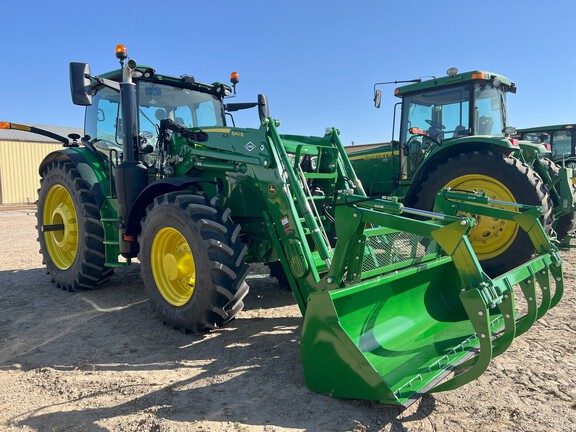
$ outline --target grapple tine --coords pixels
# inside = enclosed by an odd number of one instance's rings
[[[475,357],[467,370],[440,384],[428,391],[431,392],[436,392],[455,389],[481,376],[487,368],[492,358],[491,326],[489,310],[479,290],[478,289],[464,291],[460,294],[460,298],[476,333],[476,337],[479,342],[479,354]]]
[[[556,306],[562,297],[564,289],[564,282],[562,269],[561,262],[556,262],[549,268],[553,278],[555,282],[555,292],[551,300],[550,309]]]
[[[517,335],[517,325],[514,313],[514,293],[510,284],[506,282],[510,288],[503,294],[501,303],[497,306],[501,316],[492,321],[492,359],[506,351],[509,347],[514,339]],[[469,367],[474,365],[478,359],[477,355],[458,365],[458,369]],[[499,324],[504,323],[503,327]]]
[[[497,306],[504,321],[504,328],[502,332],[493,342],[493,351],[492,356],[495,357],[501,354],[508,349],[514,339],[517,335],[517,327],[514,315],[514,295],[512,289],[511,289],[503,295],[502,303]]]
[[[540,319],[551,307],[552,304],[551,289],[550,273],[548,268],[546,268],[536,273],[536,279],[541,291],[541,303],[539,307],[536,319]]]
[[[524,333],[534,324],[538,317],[537,291],[534,274],[530,268],[531,277],[526,280],[519,283],[520,286],[525,299],[527,303],[527,313],[521,317],[517,319],[517,336],[521,335]]]

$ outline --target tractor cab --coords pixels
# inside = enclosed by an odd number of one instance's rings
[[[448,141],[470,136],[482,135],[496,137],[504,137],[506,125],[506,92],[516,92],[516,86],[503,76],[481,71],[476,71],[459,74],[455,68],[450,68],[446,77],[420,82],[397,88],[394,95],[402,99],[399,136],[401,178],[407,179],[412,177],[422,161],[434,146],[441,145]]]
[[[133,81],[136,88],[136,97],[138,105],[137,122],[136,126],[138,133],[137,158],[150,168],[157,167],[160,161],[158,141],[161,121],[168,120],[179,126],[187,128],[216,127],[226,125],[223,98],[229,91],[229,87],[221,84],[209,85],[196,82],[193,77],[185,76],[176,78],[157,74],[151,68],[136,66]],[[103,85],[96,85],[91,105],[87,107],[85,127],[85,134],[90,143],[97,149],[106,155],[113,149],[122,154],[123,138],[123,127],[120,94],[117,90]],[[104,78],[116,81],[122,78],[119,70],[101,76]]]
[[[225,103],[226,98],[232,97],[232,88],[219,82],[207,84],[196,81],[194,77],[187,75],[176,77],[157,74],[151,67],[132,65],[129,84],[135,86],[135,104],[122,102],[118,84],[123,80],[122,69],[117,70],[95,77],[90,76],[90,81],[83,81],[83,75],[90,75],[88,66],[81,63],[72,63],[71,76],[82,76],[76,79],[82,85],[73,85],[73,88],[90,88],[90,102],[83,100],[75,103],[87,106],[85,121],[85,139],[89,145],[111,159],[111,164],[117,164],[119,160],[126,160],[126,149],[130,154],[127,160],[137,160],[143,163],[153,175],[157,175],[164,162],[160,142],[162,128],[185,135],[190,129],[200,131],[206,128],[216,129],[227,126],[227,117],[234,123],[231,112],[258,106],[259,115],[261,121],[268,116],[267,102],[264,95],[259,95],[258,102],[246,103]],[[235,93],[239,78],[238,72],[232,72],[230,79]],[[122,104],[126,107],[137,106],[137,113],[122,112]],[[124,140],[135,141],[131,138],[137,135],[137,141],[124,144]],[[124,117],[131,120],[128,125]]]

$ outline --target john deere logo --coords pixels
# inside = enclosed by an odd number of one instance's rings
[[[256,148],[256,145],[251,142],[248,142],[244,147],[249,151],[251,152],[252,151]]]

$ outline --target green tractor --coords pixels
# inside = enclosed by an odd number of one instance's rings
[[[532,153],[528,150],[523,152],[532,163],[545,181],[550,191],[554,206],[554,214],[555,218],[553,226],[561,247],[571,247],[570,242],[576,232],[576,213],[574,209],[575,201],[571,197],[575,192],[574,180],[576,165],[576,136],[573,132],[574,124],[555,125],[518,129],[517,133],[525,149],[530,145],[537,150]]]
[[[545,145],[551,153],[550,158],[552,161],[559,165],[565,164],[565,166],[572,169],[576,168],[576,135],[574,132],[575,124],[564,124],[560,125],[555,125],[516,129],[520,139],[526,141],[538,144]]]
[[[504,76],[484,71],[474,71],[462,73],[451,67],[447,76],[424,81],[412,80],[406,85],[396,88],[395,95],[402,100],[395,107],[393,125],[397,124],[396,108],[400,106],[399,133],[392,132],[393,138],[390,144],[346,148],[353,166],[370,196],[399,196],[405,205],[432,211],[436,192],[446,188],[464,191],[480,191],[497,201],[523,203],[543,207],[542,223],[548,232],[556,219],[574,211],[574,198],[568,176],[561,177],[542,164],[538,156],[545,148],[510,137],[516,130],[506,125],[506,94],[516,92],[516,86]],[[476,227],[471,231],[469,239],[482,265],[489,274],[499,274],[527,260],[533,253],[529,239],[514,222],[476,216]],[[375,89],[375,105],[380,107],[381,91]]]
[[[191,76],[175,77],[159,74],[151,67],[138,65],[118,47],[121,69],[97,77],[85,63],[70,63],[73,103],[86,106],[85,136],[56,137],[65,147],[48,155],[41,164],[37,219],[40,247],[49,274],[56,285],[70,291],[96,289],[107,281],[116,267],[126,266],[138,257],[144,287],[152,307],[164,323],[187,332],[201,333],[225,325],[241,311],[248,288],[245,279],[251,263],[280,262],[304,318],[301,345],[304,374],[309,389],[333,396],[375,400],[387,404],[407,406],[424,393],[456,388],[482,375],[493,357],[504,352],[516,336],[523,333],[561,299],[563,288],[562,261],[539,222],[541,207],[510,203],[499,209],[486,194],[442,191],[436,197],[441,214],[410,208],[396,201],[367,197],[343,148],[337,129],[328,129],[323,138],[279,134],[279,122],[269,116],[265,96],[252,103],[225,103],[233,90],[223,83],[204,84]],[[531,240],[536,254],[514,270],[490,278],[482,269],[466,237],[476,220],[461,215],[478,214],[515,222]],[[257,106],[261,122],[259,129],[238,128],[227,123],[229,113]],[[48,133],[25,125],[0,122],[0,127]]]

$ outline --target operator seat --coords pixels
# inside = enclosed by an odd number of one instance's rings
[[[456,138],[465,135],[464,132],[466,129],[463,125],[459,125],[455,127],[453,134],[453,138]]]
[[[479,119],[478,135],[490,135],[492,130],[493,124],[493,120],[491,116],[482,116]]]

